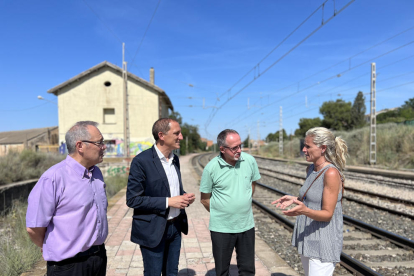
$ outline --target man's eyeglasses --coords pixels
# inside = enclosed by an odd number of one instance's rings
[[[105,145],[105,140],[99,141],[93,141],[85,140],[81,140],[81,142],[85,142],[93,144],[101,148]]]
[[[240,148],[242,151],[243,146],[241,143],[240,145],[230,148],[231,147],[223,146],[223,147],[228,149],[233,152],[235,152]]]

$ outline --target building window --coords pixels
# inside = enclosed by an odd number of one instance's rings
[[[113,108],[104,108],[103,111],[103,120],[104,124],[114,124],[116,123],[115,118],[115,109]]]
[[[107,81],[103,84],[107,87],[111,86],[111,82]]]

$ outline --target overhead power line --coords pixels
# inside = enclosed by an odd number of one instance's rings
[[[414,26],[413,26],[400,32],[378,43],[373,45],[366,49],[343,60],[317,72],[311,75],[293,83],[287,86],[277,90],[274,93],[284,90],[294,85],[298,85],[301,82],[317,75],[328,70],[333,68],[338,65],[347,61],[349,61],[349,67],[351,67],[351,59],[374,48],[404,33],[413,29],[414,29]]]
[[[342,63],[346,61],[349,61],[349,68],[351,68],[351,59],[376,47],[396,37],[409,31],[414,29],[414,26],[411,27],[406,29],[381,41],[381,42],[375,44],[367,48],[362,51],[355,54],[337,63],[317,72],[310,75],[304,78],[289,85],[279,89],[267,95],[272,95],[277,93],[290,87],[296,85],[299,87],[299,84],[305,80],[306,80],[319,74],[333,68]],[[404,59],[394,62],[397,63],[405,59],[407,59],[412,57],[414,56],[410,56]],[[361,76],[369,75],[371,73],[368,73]],[[393,62],[392,64],[386,65],[388,66],[394,64]],[[383,66],[380,68],[384,68],[387,66]],[[349,82],[355,80],[354,78],[353,80],[347,82]]]
[[[87,6],[95,15],[104,25],[107,30],[122,44],[123,43],[122,41],[112,30],[106,23],[98,14],[86,1],[87,0],[83,0],[83,1]]]
[[[219,96],[220,98],[224,95],[232,90],[236,85],[257,68],[260,68],[260,64],[265,60],[278,48],[290,37],[303,25],[327,2],[327,0],[321,5],[313,12],[303,21],[289,34],[275,47],[263,58],[251,69],[234,84],[225,92]]]
[[[42,104],[27,108],[21,109],[5,110],[0,110],[0,112],[17,112],[29,110],[37,108],[45,105],[46,104],[48,103],[46,102],[44,103],[42,103]]]
[[[410,81],[412,82],[408,82],[401,84],[386,88],[379,90],[376,91],[377,93],[385,91],[399,87],[408,85],[414,83],[414,81]],[[308,109],[308,110],[298,113],[288,116],[283,119],[286,119],[291,118],[301,114],[309,112],[316,109],[320,108],[320,106],[317,107]],[[352,100],[353,97],[348,97],[345,99],[349,100]],[[366,92],[368,93],[364,93],[364,95],[370,95],[370,92]],[[368,99],[367,99],[366,102],[370,100]],[[273,121],[276,122],[278,121]]]
[[[135,63],[134,62],[135,58],[137,55],[143,42],[147,32],[148,31],[154,17],[156,13],[158,8],[161,1],[162,0],[159,0],[156,7],[150,20],[145,31],[140,43],[132,59],[130,67],[131,66]]]
[[[264,106],[252,113],[242,118],[239,116],[229,122],[228,124],[233,124],[233,125],[242,121],[255,114],[265,108],[280,102],[304,91],[319,85],[320,84],[343,75],[363,65],[371,62],[379,58],[384,56],[401,49],[405,47],[414,43],[414,41],[411,41],[401,46],[395,48],[377,56],[359,64],[353,67],[331,76],[315,83],[307,87],[290,94],[280,99],[274,101]],[[234,120],[237,120],[236,123],[233,123]],[[408,58],[405,58],[401,60],[404,60]],[[413,56],[408,57],[409,58]],[[392,63],[393,64],[397,62]]]
[[[265,73],[284,58],[320,29],[324,26],[337,15],[347,8],[347,7],[356,0],[350,0],[347,4],[338,11],[335,10],[333,15],[326,20],[322,20],[322,24],[315,29],[303,39],[288,51],[273,63],[261,72],[260,71],[260,63],[265,59],[263,59],[255,66],[249,72],[249,73],[257,69],[259,73],[253,77],[255,78],[249,82],[243,87],[231,96],[221,105],[217,109],[213,110],[205,124],[205,128],[207,131],[207,128],[219,110],[225,105],[232,99],[240,93],[257,79]],[[317,11],[321,9],[324,10],[324,6],[327,1],[326,1],[318,7],[311,15],[312,16]],[[303,25],[303,21],[299,26]],[[305,22],[310,18],[308,17]],[[242,79],[248,74],[247,73]],[[294,32],[298,29],[296,28]],[[236,83],[240,82],[241,78],[240,80]],[[290,36],[291,34],[287,35]],[[285,41],[286,39],[282,40]],[[229,91],[231,90],[226,90]]]
[[[123,42],[109,26],[99,15],[92,7],[92,6],[88,4],[86,0],[83,0],[84,3],[103,24],[105,27],[112,35],[114,37],[122,44]],[[159,0],[159,1],[153,14],[148,25],[144,34],[138,47],[138,48],[133,57],[132,62],[130,66],[133,65],[134,60],[137,54],[138,53],[142,43],[149,28],[157,10],[161,0]],[[126,53],[130,59],[133,56],[125,49]],[[139,68],[136,66],[135,66],[141,74],[142,75],[143,75]]]

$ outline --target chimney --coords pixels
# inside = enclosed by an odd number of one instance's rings
[[[150,83],[153,84],[154,84],[154,69],[152,66],[150,69]]]

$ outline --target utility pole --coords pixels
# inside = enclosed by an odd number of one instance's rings
[[[371,63],[371,94],[370,92],[371,97],[370,118],[370,154],[369,152],[370,160],[370,164],[375,166],[376,162],[376,63]]]
[[[251,137],[250,136],[250,127],[249,125],[248,132],[248,142],[249,154],[251,154],[251,150],[250,141]]]
[[[186,136],[186,156],[188,153],[188,136]]]
[[[124,151],[125,157],[129,158],[130,156],[130,151],[129,146],[130,142],[129,135],[129,118],[128,103],[127,82],[127,63],[125,60],[125,43],[123,43],[122,60],[123,58],[122,64],[122,68],[123,88],[124,110],[123,109],[124,114]]]
[[[258,132],[257,137],[258,155],[259,154],[260,146],[260,120],[258,120],[257,129]]]
[[[280,106],[280,120],[279,124],[280,122],[279,129],[279,155],[282,156],[283,156],[283,128],[282,111],[282,106]]]

